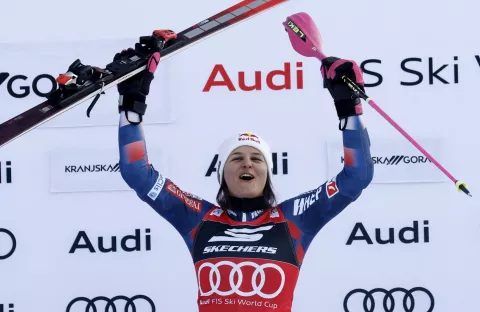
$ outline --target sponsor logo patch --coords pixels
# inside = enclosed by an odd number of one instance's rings
[[[166,188],[169,192],[181,200],[188,207],[193,210],[197,212],[201,212],[202,202],[190,196],[189,195],[188,197],[189,193],[184,192],[173,183],[173,182],[169,181]]]
[[[148,193],[148,198],[149,196],[152,200],[156,200],[156,199],[160,193],[164,186],[165,182],[165,178],[160,174],[159,175],[156,182],[152,188]]]
[[[330,198],[338,193],[339,193],[339,190],[334,177],[330,182],[327,183],[326,188],[327,196]]]

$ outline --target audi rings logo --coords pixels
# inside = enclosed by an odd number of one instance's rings
[[[239,263],[237,264],[230,261],[221,261],[215,264],[209,263],[203,263],[198,270],[199,291],[201,296],[209,296],[215,293],[222,296],[228,296],[235,293],[236,294],[243,297],[247,297],[257,295],[265,299],[269,299],[274,298],[280,294],[285,284],[285,274],[281,267],[275,264],[267,263],[260,265],[256,263],[248,261]],[[272,293],[264,293],[262,290],[267,280],[266,272],[276,274],[275,271],[280,275],[281,281],[276,291]],[[243,282],[248,279],[244,275],[243,267],[254,267],[254,272],[250,278],[249,283],[253,290],[249,291],[244,291],[240,290]],[[231,268],[228,277],[228,281],[230,289],[226,290],[220,290],[221,279],[226,275],[220,273],[220,267],[225,266]],[[200,274],[203,268],[209,268],[208,280],[210,285],[210,290],[202,289]],[[260,278],[257,284],[257,279],[260,274]],[[274,272],[269,272],[273,270],[265,270],[267,269],[273,269]]]
[[[3,260],[9,258],[14,252],[16,248],[16,239],[12,232],[6,229],[0,228],[0,260]],[[11,240],[11,246],[11,247],[4,248],[3,246],[9,246],[10,244],[4,244],[7,240]],[[9,239],[4,239],[5,235]]]
[[[432,294],[428,289],[421,287],[416,287],[408,290],[399,287],[387,290],[380,288],[376,288],[370,291],[367,291],[363,289],[355,289],[349,292],[346,296],[343,303],[344,311],[346,312],[350,312],[348,306],[350,298],[355,294],[363,294],[363,310],[366,312],[371,312],[375,311],[376,302],[373,294],[378,293],[384,294],[382,302],[384,312],[402,311],[395,308],[396,304],[394,294],[398,292],[403,294],[403,299],[401,303],[396,303],[402,305],[405,312],[415,312],[420,311],[419,309],[415,310],[415,307],[418,307],[418,303],[415,300],[420,298],[415,296],[419,293],[423,293],[423,297],[427,298],[428,303],[423,305],[424,300],[422,299],[421,312],[432,312],[434,307],[434,298]],[[428,306],[428,310],[426,310],[426,306]],[[360,310],[356,309],[355,312]]]
[[[99,296],[92,299],[89,299],[85,297],[78,297],[72,300],[68,305],[65,312],[73,312],[82,311],[89,312],[99,312],[103,310],[105,312],[113,312],[122,311],[121,307],[124,305],[121,302],[125,301],[123,311],[126,312],[137,312],[137,310],[143,312],[155,312],[156,310],[154,302],[148,297],[144,295],[137,295],[130,298],[128,297],[119,295],[112,298],[111,299],[103,296]],[[72,309],[73,306],[80,306],[79,302],[85,302],[86,304],[84,309]],[[151,307],[147,310],[146,308],[147,306]],[[99,302],[106,302],[104,304]]]

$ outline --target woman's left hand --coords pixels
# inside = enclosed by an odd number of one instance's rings
[[[352,116],[363,114],[361,99],[357,97],[351,89],[346,84],[342,79],[344,75],[357,84],[362,91],[364,91],[364,81],[362,73],[356,62],[352,60],[341,59],[337,57],[327,57],[322,62],[321,71],[325,86],[326,86],[333,98],[339,119],[343,119]]]

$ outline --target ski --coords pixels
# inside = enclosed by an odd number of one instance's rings
[[[5,145],[57,116],[90,99],[94,99],[87,110],[87,117],[99,98],[108,89],[144,70],[148,59],[149,55],[136,55],[136,56],[111,62],[103,68],[82,64],[79,58],[69,66],[67,73],[61,74],[56,80],[59,87],[46,97],[45,101],[0,124],[0,147]],[[154,30],[151,36],[141,36],[138,44],[152,44],[152,40],[159,47],[162,61],[188,48],[241,22],[251,18],[289,0],[244,0],[178,33],[168,30]]]

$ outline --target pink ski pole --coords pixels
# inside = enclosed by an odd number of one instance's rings
[[[300,12],[287,17],[285,22],[282,23],[288,35],[293,48],[297,52],[302,55],[308,57],[315,57],[321,61],[327,57],[322,51],[322,39],[318,28],[310,16],[304,12]],[[431,161],[454,183],[458,191],[462,191],[468,196],[473,197],[467,188],[467,184],[463,181],[458,180],[450,173],[431,155],[414,139],[403,129],[387,114],[351,80],[347,77],[343,75],[342,79],[353,91],[356,95],[364,100],[383,117]]]

